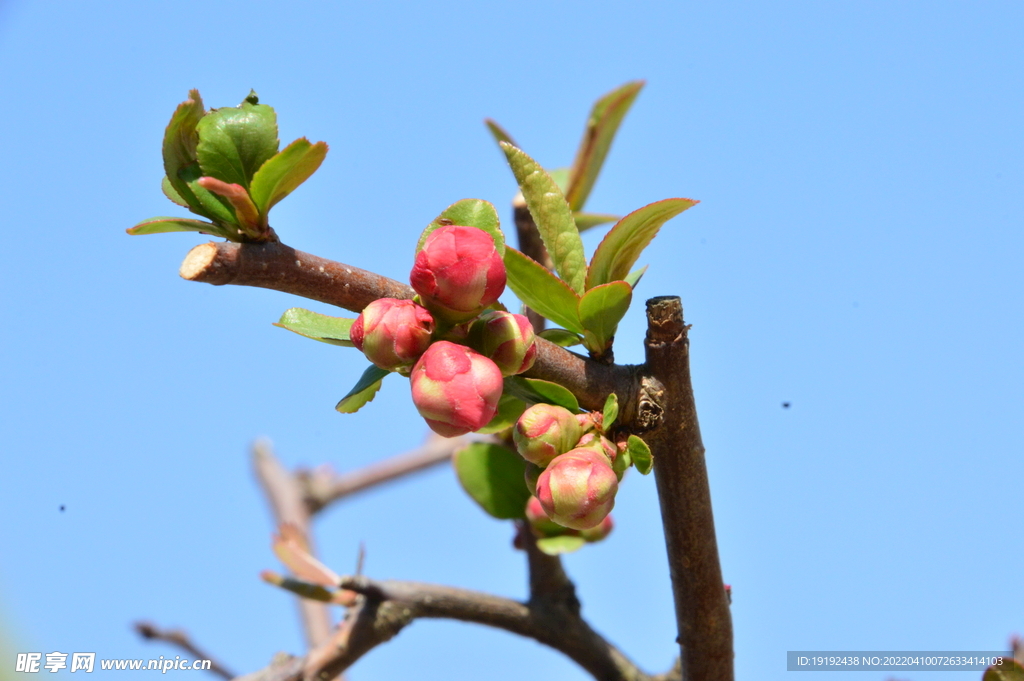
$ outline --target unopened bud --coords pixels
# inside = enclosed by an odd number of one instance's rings
[[[583,434],[575,448],[587,448],[602,454],[607,458],[610,464],[614,464],[618,455],[618,450],[615,444],[605,437],[594,431]]]
[[[350,338],[355,346],[363,352],[369,360],[379,367],[392,371],[412,366],[429,347],[435,321],[426,309],[409,300],[383,298],[372,302],[363,310],[350,329]]]
[[[501,372],[492,361],[467,347],[439,340],[431,345],[415,365],[411,374],[411,385],[413,402],[432,430],[445,437],[453,437],[475,431],[487,424],[496,414],[503,387]]]
[[[598,526],[613,508],[618,485],[616,475],[604,456],[590,449],[574,449],[553,460],[537,481],[537,496],[549,517],[559,524],[572,529],[585,530]]]
[[[471,318],[498,299],[506,285],[506,273],[503,261],[491,236],[486,232],[475,227],[448,225],[437,229],[430,233],[418,254],[410,275],[411,284],[427,306],[446,313],[449,318],[458,320]]]
[[[469,344],[496,363],[506,377],[524,372],[532,367],[537,353],[534,330],[530,322],[525,316],[501,311],[492,311],[483,314],[473,323],[469,333]]]
[[[528,408],[520,417],[513,429],[513,438],[517,449],[524,459],[541,467],[547,466],[555,457],[566,452],[575,447],[580,438],[581,430],[575,415],[563,407],[547,404],[535,404]]]

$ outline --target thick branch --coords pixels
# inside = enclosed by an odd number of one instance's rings
[[[186,632],[177,629],[173,630],[163,630],[149,622],[137,622],[134,626],[137,633],[145,639],[163,641],[175,645],[197,660],[208,660],[212,663],[209,671],[226,679],[232,679],[235,675],[214,659],[206,652],[201,650],[191,641]]]
[[[450,460],[454,452],[472,442],[481,439],[481,436],[465,436],[454,438],[445,438],[432,433],[421,447],[382,460],[350,472],[338,474],[318,469],[313,471],[298,471],[296,476],[302,488],[304,502],[310,515],[314,515],[333,502],[350,495]]]
[[[272,510],[276,528],[284,523],[291,523],[302,532],[311,554],[315,555],[315,550],[310,529],[310,517],[305,504],[300,486],[293,475],[285,469],[274,455],[268,442],[258,440],[253,446],[253,462],[255,473],[265,493]],[[330,612],[327,605],[316,601],[299,598],[298,603],[301,619],[309,648],[319,646],[329,639],[331,627]]]
[[[683,677],[689,681],[725,681],[733,679],[733,660],[731,614],[723,584],[712,511],[709,483],[690,376],[688,330],[683,321],[681,301],[677,296],[650,299],[647,304],[648,328],[646,343],[647,366],[651,376],[659,385],[652,384],[650,391],[664,411],[663,422],[644,437],[651,447],[668,553],[682,657]]]
[[[371,302],[382,297],[409,299],[415,294],[410,287],[380,275],[298,251],[279,243],[258,244],[218,243],[211,242],[194,247],[181,266],[181,276],[187,280],[220,285],[229,284],[260,287],[290,293],[358,312]],[[574,392],[583,408],[601,409],[608,394],[614,391],[619,397],[621,422],[626,425],[634,414],[633,406],[639,385],[632,367],[599,364],[542,339],[538,339],[538,355],[533,368],[524,375],[559,383]]]

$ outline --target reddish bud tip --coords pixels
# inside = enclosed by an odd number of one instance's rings
[[[411,374],[411,385],[413,402],[432,430],[445,437],[453,437],[475,431],[487,424],[495,416],[503,387],[502,373],[492,361],[469,348],[446,341],[438,341],[431,345],[415,365]]]
[[[381,368],[393,371],[412,366],[429,347],[435,321],[426,309],[409,300],[383,298],[370,303],[351,326],[349,334],[354,345],[363,352],[370,361]]]
[[[447,312],[451,318],[465,319],[473,316],[496,301],[505,288],[506,276],[504,264],[491,236],[486,232],[474,227],[451,225],[438,228],[430,233],[417,256],[410,275],[411,284],[429,307]]]
[[[537,496],[549,517],[560,525],[578,530],[585,530],[598,526],[613,508],[618,485],[616,475],[604,456],[590,449],[574,449],[555,458],[537,481]]]

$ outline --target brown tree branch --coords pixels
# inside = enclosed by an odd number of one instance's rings
[[[382,297],[409,299],[414,293],[410,287],[380,275],[298,251],[280,243],[248,244],[210,242],[193,248],[182,263],[180,275],[187,280],[220,285],[228,284],[261,287],[290,293],[358,312],[371,302]],[[560,383],[574,393],[585,409],[601,409],[608,394],[615,392],[620,398],[620,423],[626,426],[636,414],[635,398],[640,387],[635,368],[598,363],[538,338],[538,354],[533,368],[524,375]]]
[[[421,447],[382,460],[343,474],[338,474],[322,469],[296,471],[296,479],[301,487],[304,503],[309,514],[314,515],[337,500],[370,488],[431,467],[449,461],[454,452],[472,442],[490,437],[475,435],[447,438],[431,433]]]
[[[733,677],[733,657],[731,615],[723,582],[718,553],[704,449],[700,433],[690,375],[688,329],[684,321],[679,297],[659,297],[647,301],[648,329],[646,341],[647,369],[654,380],[646,388],[651,399],[660,403],[664,411],[664,421],[644,437],[652,449],[655,475],[666,541],[682,657],[683,677],[689,681],[731,681]]]
[[[253,446],[253,464],[255,473],[264,491],[272,510],[276,528],[285,523],[293,524],[302,534],[311,554],[316,555],[310,525],[310,516],[303,498],[302,490],[295,478],[274,455],[269,442],[260,439]],[[316,601],[298,598],[298,605],[308,647],[311,649],[321,645],[328,640],[331,634],[331,623],[330,612],[327,605]]]
[[[295,659],[275,665],[243,678],[247,681],[294,681],[331,678],[345,670],[370,650],[392,638],[415,619],[426,618],[452,619],[486,625],[531,638],[564,653],[601,681],[679,681],[679,675],[668,674],[652,677],[639,670],[633,663],[592,629],[575,611],[534,599],[526,603],[488,594],[445,586],[399,581],[375,581],[359,576],[342,578],[340,587],[361,593],[360,603],[352,609],[329,643],[312,651],[302,660]]]
[[[207,653],[196,646],[190,639],[185,631],[179,629],[169,630],[164,630],[149,622],[138,622],[134,624],[135,631],[143,638],[147,640],[163,641],[174,645],[186,652],[196,660],[208,660],[212,663],[209,671],[226,679],[233,679],[235,675]]]

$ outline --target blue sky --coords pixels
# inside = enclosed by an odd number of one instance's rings
[[[0,609],[17,651],[96,651],[99,657],[150,658],[178,651],[138,641],[128,625],[139,618],[181,627],[239,673],[261,668],[278,651],[301,652],[301,638],[289,597],[257,580],[260,569],[279,567],[269,548],[270,517],[249,471],[246,451],[255,437],[270,437],[285,463],[350,469],[415,446],[426,432],[399,383],[356,416],[332,410],[365,366],[355,351],[314,343],[270,326],[288,306],[327,307],[267,291],[185,283],[176,276],[181,259],[202,237],[183,234],[128,238],[123,229],[154,215],[177,214],[159,191],[161,132],[175,106],[196,86],[210,106],[236,105],[252,88],[277,109],[283,142],[303,135],[332,145],[321,171],[274,210],[274,228],[292,246],[404,280],[419,232],[443,207],[466,196],[491,200],[506,219],[515,182],[481,122],[493,116],[543,165],[568,165],[592,99],[629,79],[648,79],[615,144],[587,207],[622,214],[658,199],[685,195],[702,203],[668,224],[642,260],[651,266],[636,295],[679,294],[684,302],[725,579],[732,584],[738,678],[782,679],[787,650],[997,650],[1024,627],[1022,523],[1024,241],[1021,6],[1011,2],[635,3],[628,9],[577,2],[315,3],[311,2],[43,3],[0,3],[0,146],[0,214],[7,256],[0,272],[0,442]],[[316,524],[324,558],[339,572],[352,571],[360,540],[366,542],[368,575],[461,585],[521,598],[526,577],[508,526],[488,518],[463,495],[449,468],[442,468],[340,504]],[[661,672],[673,660],[675,631],[653,480],[634,475],[622,485],[613,537],[566,558],[591,622],[648,670]],[[531,641],[469,625],[422,621],[357,663],[351,679],[583,679],[582,670]],[[619,331],[615,354],[620,362],[642,362],[643,306],[635,304]],[[978,673],[928,673],[929,680],[979,678]]]

